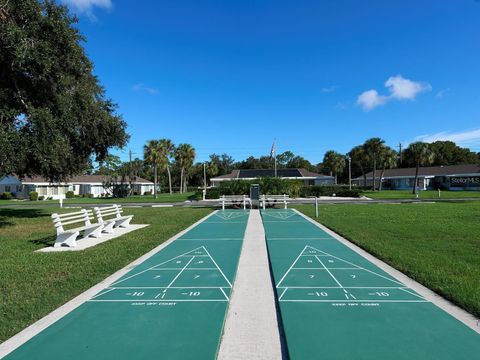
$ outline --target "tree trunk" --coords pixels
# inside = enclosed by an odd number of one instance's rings
[[[363,187],[366,188],[367,178],[366,179],[366,174],[364,168],[360,162],[359,164],[362,174],[364,182],[363,180]]]
[[[183,193],[183,176],[184,170],[182,166],[181,170],[180,183],[179,192],[182,193]]]
[[[418,179],[419,166],[419,162],[417,162],[416,167],[415,177],[414,182],[412,194],[416,194],[417,183]]]
[[[153,193],[154,195],[154,199],[157,199],[157,181],[158,183],[157,174],[157,165],[155,165],[154,168],[154,189]]]
[[[169,166],[167,165],[168,180],[169,182],[169,190],[171,196],[172,194],[172,190],[171,175]]]
[[[375,191],[376,177],[376,160],[374,160],[373,163],[373,175],[372,177],[373,191]]]
[[[381,191],[382,190],[382,186],[383,182],[382,181],[386,168],[385,165],[382,169],[382,171],[380,176],[379,185],[379,189],[377,190]]]

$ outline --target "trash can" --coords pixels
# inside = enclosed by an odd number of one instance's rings
[[[251,184],[250,191],[250,198],[252,202],[252,208],[257,208],[259,207],[260,191],[260,185],[258,184]]]

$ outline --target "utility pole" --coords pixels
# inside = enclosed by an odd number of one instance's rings
[[[349,169],[348,167],[349,173],[349,190],[352,190],[351,172],[351,157],[349,156],[346,158],[348,159]]]
[[[130,184],[129,195],[132,195],[133,193],[133,185],[132,162],[132,151],[133,150],[129,149],[129,180]]]
[[[400,167],[403,161],[402,156],[402,145],[400,142],[398,146],[399,150],[399,165]]]
[[[206,162],[203,163],[203,168],[204,182],[204,186],[205,192],[207,187],[206,176]]]

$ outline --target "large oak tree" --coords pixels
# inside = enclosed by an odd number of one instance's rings
[[[93,64],[88,58],[82,46],[84,39],[76,27],[77,19],[69,14],[67,8],[49,0],[0,0],[0,176],[14,173],[20,176],[31,175],[42,175],[52,180],[63,180],[84,170],[91,160],[102,161],[108,154],[109,147],[123,147],[128,139],[125,121],[116,113],[116,105],[105,96],[105,92],[93,72]]]

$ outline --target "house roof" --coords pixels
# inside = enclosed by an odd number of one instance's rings
[[[238,170],[233,170],[232,173],[215,177],[210,180],[222,180],[243,179],[249,179],[265,177],[275,177],[275,169],[240,169]],[[277,176],[281,178],[331,178],[328,176],[308,171],[305,169],[289,168],[291,169],[277,169]]]
[[[82,184],[101,183],[105,180],[105,176],[101,175],[80,175],[78,176],[74,176],[64,183],[78,184]],[[50,184],[51,183],[47,178],[40,176],[34,176],[32,177],[27,177],[22,180],[24,184],[46,183]],[[154,184],[147,180],[140,177],[136,177],[135,184]]]
[[[467,164],[463,165],[438,166],[424,167],[419,167],[419,176],[442,176],[461,175],[465,175],[480,174],[480,165],[476,164]],[[383,178],[403,177],[414,177],[416,169],[414,168],[399,168],[395,169],[386,169]],[[373,175],[373,171],[366,174],[367,178],[371,178]],[[381,170],[377,170],[376,177],[379,178],[381,174]],[[362,180],[364,176],[360,176],[353,180]]]

